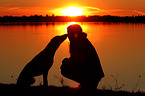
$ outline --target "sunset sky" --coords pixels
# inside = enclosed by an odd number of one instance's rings
[[[53,14],[58,15],[67,15],[61,12],[65,9],[68,7],[73,6],[82,8],[83,15],[116,15],[120,16],[133,15],[145,15],[145,8],[144,3],[145,5],[145,0],[0,0],[0,16],[9,15],[20,16],[24,15],[28,16],[38,14],[36,15],[41,15],[45,16],[46,14],[51,15]]]

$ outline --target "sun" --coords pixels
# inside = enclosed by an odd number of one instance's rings
[[[72,6],[70,7],[69,7],[63,10],[61,10],[61,14],[62,13],[66,16],[79,16],[83,15],[83,9],[79,7]]]

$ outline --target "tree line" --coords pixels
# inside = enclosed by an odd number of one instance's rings
[[[32,15],[30,16],[4,16],[0,17],[0,21],[1,23],[6,22],[73,22],[71,21],[78,22],[124,22],[139,23],[145,23],[145,15],[141,16],[116,16],[107,15],[101,16],[96,15],[92,16],[53,16],[55,15],[50,16],[46,15],[47,16],[37,15]]]

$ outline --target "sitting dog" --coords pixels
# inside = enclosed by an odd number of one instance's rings
[[[55,54],[56,51],[62,42],[67,38],[67,34],[61,36],[57,36],[53,38],[52,38],[48,45],[46,46],[44,50],[43,50],[30,61],[24,68],[20,74],[17,81],[17,85],[21,87],[26,87],[32,85],[35,81],[34,77],[36,76],[43,75],[43,84],[44,86],[48,86],[48,83],[47,78],[48,72],[51,67],[53,63],[53,58]]]

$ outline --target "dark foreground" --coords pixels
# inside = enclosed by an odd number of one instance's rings
[[[62,87],[50,86],[46,87],[40,86],[35,86],[23,89],[22,88],[18,88],[15,84],[0,84],[0,90],[1,96],[3,95],[4,96],[145,96],[145,93],[138,92],[134,93],[129,92],[125,91],[118,91],[118,92],[110,90],[98,90],[92,91],[90,90],[91,91],[86,90],[88,91],[83,91],[76,89],[78,88]]]

